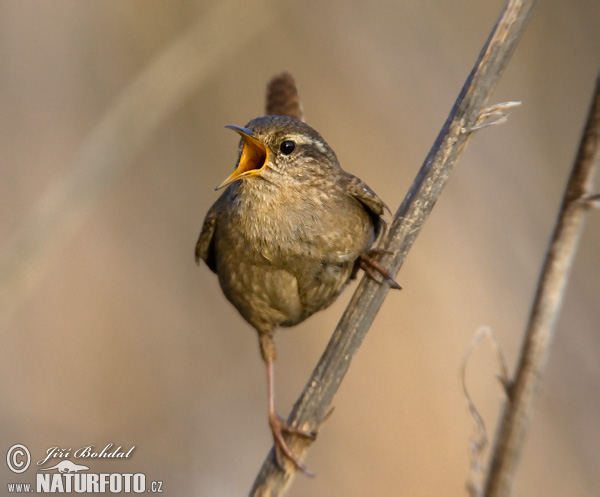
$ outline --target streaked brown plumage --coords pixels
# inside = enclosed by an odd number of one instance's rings
[[[282,431],[290,431],[275,413],[273,395],[273,363],[275,359],[274,330],[280,326],[293,326],[334,302],[360,264],[368,270],[375,268],[387,279],[392,278],[367,256],[382,226],[382,216],[385,205],[375,193],[358,178],[342,170],[335,154],[319,133],[303,122],[292,117],[271,115],[254,119],[243,128],[231,127],[242,136],[237,170],[220,186],[227,188],[207,213],[196,247],[196,261],[203,260],[217,275],[224,294],[242,315],[258,331],[261,354],[267,365],[269,388],[269,419],[278,458],[281,450],[302,470],[307,471],[290,451],[282,437]]]
[[[266,115],[285,115],[303,121],[303,113],[301,104],[296,85],[294,79],[291,74],[285,72],[270,81],[267,87],[266,110]]]

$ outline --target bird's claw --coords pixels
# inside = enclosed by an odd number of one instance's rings
[[[388,281],[389,285],[393,288],[401,290],[402,288],[396,281],[386,268],[379,263],[374,257],[383,254],[388,255],[392,252],[379,248],[373,248],[366,253],[359,255],[359,266],[370,278],[381,283],[381,277]],[[377,276],[378,273],[381,276]]]
[[[304,464],[296,457],[287,444],[283,436],[284,432],[300,436],[314,441],[316,438],[316,433],[306,431],[286,425],[283,419],[275,413],[269,415],[269,425],[273,436],[274,444],[275,460],[278,467],[284,471],[284,465],[282,459],[282,453],[293,463],[296,468],[300,470],[308,476],[312,477],[315,475],[308,470]]]

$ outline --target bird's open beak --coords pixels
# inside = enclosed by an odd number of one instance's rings
[[[268,151],[267,147],[253,136],[254,132],[249,129],[231,125],[225,126],[240,134],[244,142],[242,152],[237,169],[218,186],[216,190],[220,189],[239,179],[260,173],[266,164],[268,159]]]

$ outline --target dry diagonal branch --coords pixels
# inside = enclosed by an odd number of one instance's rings
[[[506,405],[491,460],[485,495],[489,497],[508,497],[510,493],[525,436],[533,411],[534,404],[549,354],[556,321],[562,302],[570,270],[587,213],[591,205],[594,174],[600,152],[600,75],[597,82],[588,117],[575,162],[567,186],[557,221],[543,266],[529,320],[515,380],[509,391],[509,400]]]
[[[502,72],[515,49],[536,4],[537,0],[509,0],[478,58],[452,110],[408,193],[394,217],[386,237],[382,243],[382,248],[394,254],[382,260],[392,274],[396,274],[438,198],[455,164],[471,135],[471,127],[477,123]],[[353,296],[326,349],[300,397],[297,401],[288,420],[289,424],[307,431],[315,431],[327,413],[334,396],[354,356],[363,340],[388,291],[387,285],[381,285],[367,278],[363,278]],[[290,483],[294,474],[294,468],[288,464],[281,470],[275,465],[272,452],[264,462],[251,491],[251,495],[281,496]],[[294,453],[302,458],[310,444],[309,440],[290,437],[287,442]]]

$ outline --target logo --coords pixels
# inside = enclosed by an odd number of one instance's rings
[[[59,473],[76,473],[83,470],[88,470],[89,468],[88,466],[78,465],[68,460],[65,460],[60,462],[54,466],[47,468],[40,468],[39,471],[46,471],[54,469],[57,469]]]
[[[8,450],[7,457],[7,464],[10,470],[15,473],[22,473],[27,470],[31,462],[31,458],[28,448],[21,444],[15,444]]]
[[[163,482],[159,480],[149,481],[144,473],[125,472],[121,473],[97,473],[90,469],[89,462],[97,462],[108,459],[113,459],[125,461],[133,456],[136,447],[125,448],[109,443],[99,450],[92,444],[75,449],[55,446],[47,449],[44,456],[36,462],[36,466],[51,465],[44,467],[38,467],[35,476],[35,482],[7,483],[8,493],[69,493],[73,492],[81,494],[90,493],[162,493]],[[24,444],[16,444],[8,449],[6,460],[8,468],[14,473],[21,475],[30,467],[32,458],[29,450]]]

